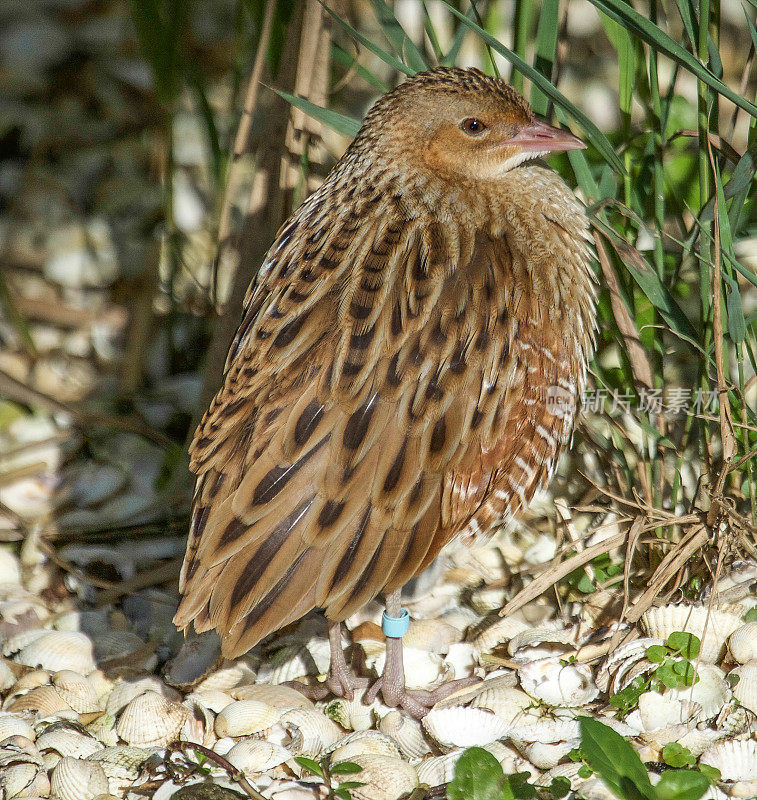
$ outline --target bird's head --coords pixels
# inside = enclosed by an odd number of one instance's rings
[[[408,161],[417,168],[423,164],[431,173],[458,181],[478,181],[496,180],[523,162],[552,152],[584,148],[585,144],[567,131],[553,127],[537,119],[524,99],[504,81],[488,76],[476,69],[439,68],[414,76],[377,102],[366,118],[366,129],[373,129],[380,141],[374,143],[395,158]]]

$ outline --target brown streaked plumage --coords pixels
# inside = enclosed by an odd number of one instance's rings
[[[507,85],[476,70],[440,68],[411,78],[375,103],[353,143],[322,185],[282,227],[246,297],[244,315],[228,358],[225,379],[196,433],[190,454],[197,479],[190,538],[181,579],[182,602],[174,620],[180,628],[218,629],[227,657],[243,653],[268,634],[321,606],[330,621],[341,621],[381,592],[390,593],[423,570],[456,533],[484,530],[516,513],[551,476],[561,451],[569,442],[593,344],[595,295],[585,212],[558,174],[530,160],[545,152],[582,146],[569,134],[537,122],[525,101]],[[547,399],[555,390],[570,401],[558,408]]]

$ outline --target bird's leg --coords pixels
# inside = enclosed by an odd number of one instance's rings
[[[386,634],[386,656],[383,674],[371,687],[362,699],[364,703],[371,704],[380,691],[384,703],[391,708],[400,707],[415,718],[422,718],[434,704],[444,699],[460,689],[478,682],[478,678],[472,677],[450,681],[432,691],[407,689],[405,685],[402,638],[403,633],[392,635],[392,623],[387,631],[387,617],[390,621],[403,619],[401,604],[401,590],[396,590],[386,597],[386,613],[383,627]],[[402,628],[398,626],[397,633]]]
[[[296,689],[311,700],[321,700],[330,694],[352,700],[356,689],[365,688],[369,682],[367,678],[362,678],[353,674],[348,665],[342,647],[341,637],[342,629],[341,623],[329,620],[330,667],[328,675],[325,681],[314,686],[310,686],[297,681],[286,682],[290,686]]]

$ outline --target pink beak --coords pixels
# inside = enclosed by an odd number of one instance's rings
[[[569,131],[554,127],[533,117],[531,122],[520,129],[517,134],[503,143],[507,146],[516,145],[521,151],[530,152],[540,152],[565,151],[579,149],[584,149],[588,146],[581,140],[573,135]]]

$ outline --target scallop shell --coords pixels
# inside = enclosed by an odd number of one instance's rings
[[[231,688],[228,693],[234,700],[257,700],[275,708],[287,709],[292,708],[313,708],[313,703],[302,694],[289,686],[269,684],[253,684]]]
[[[722,781],[748,781],[757,780],[757,740],[730,740],[716,744],[709,748],[702,754],[700,762],[716,768],[720,771]]]
[[[47,727],[37,740],[36,745],[39,751],[43,753],[47,750],[52,750],[64,757],[68,756],[76,758],[87,758],[98,750],[103,749],[103,745],[95,738],[65,722],[57,722]]]
[[[110,789],[107,776],[100,765],[96,762],[65,757],[53,769],[51,781],[51,793],[59,800],[92,800],[99,795],[109,793]]]
[[[343,737],[344,733],[336,724],[317,709],[297,708],[286,712],[279,721],[289,737],[289,743],[282,742],[292,754],[314,757]]]
[[[726,642],[732,633],[743,624],[741,618],[735,614],[725,610],[703,606],[668,605],[650,609],[642,616],[642,626],[647,634],[667,641],[671,633],[678,631],[690,632],[702,641],[698,660],[711,663],[717,662],[723,656]]]
[[[656,692],[645,692],[639,698],[638,707],[641,723],[645,732],[659,731],[670,727],[691,722],[701,709],[699,705],[669,694],[661,695]]]
[[[441,756],[434,756],[425,759],[416,765],[416,770],[419,781],[432,787],[438,786],[450,782],[454,777],[455,766],[464,749],[460,748]]]
[[[580,736],[579,723],[574,720],[543,720],[532,725],[520,727],[511,732],[510,739],[519,752],[533,764],[540,769],[550,769],[558,764],[560,760],[580,744]]]
[[[432,709],[422,720],[423,727],[429,736],[445,751],[460,747],[483,746],[506,736],[511,728],[507,723],[492,713],[477,708],[461,707],[440,709]]]
[[[168,700],[157,692],[149,691],[133,699],[124,709],[119,718],[115,728],[120,738],[129,744],[144,747],[154,746],[159,747],[164,746],[176,739],[189,712],[186,707]]]
[[[94,660],[92,643],[86,635],[77,631],[59,631],[53,630],[44,632],[22,647],[13,656],[13,660],[19,663],[34,667],[39,667],[54,672],[62,670],[69,670],[83,675],[87,674],[96,668]]]
[[[216,736],[223,737],[256,736],[261,737],[281,718],[281,710],[258,700],[239,700],[228,705],[217,715],[215,723]]]
[[[757,621],[753,621],[745,624],[735,630],[731,635],[729,641],[729,649],[734,659],[741,664],[745,664],[751,661],[757,661]]]
[[[253,775],[262,773],[272,769],[284,763],[292,758],[291,754],[282,746],[274,743],[253,739],[246,739],[235,744],[225,755],[227,760],[238,769],[247,774]]]
[[[100,710],[98,698],[95,688],[89,679],[75,672],[68,670],[64,670],[55,673],[52,677],[52,683],[60,696],[70,707],[79,713],[88,713]]]
[[[356,756],[368,754],[376,754],[400,758],[401,754],[397,744],[388,736],[378,731],[372,730],[362,730],[353,732],[342,738],[326,749],[331,762],[351,761]]]
[[[734,696],[742,706],[757,714],[757,661],[752,661],[733,670],[730,674],[738,677],[738,681],[733,689]]]
[[[431,753],[431,749],[423,734],[421,723],[393,709],[383,717],[379,723],[378,727],[380,731],[394,740],[403,756],[410,760],[420,759],[427,754]]]
[[[373,754],[363,754],[355,757],[352,761],[362,767],[362,772],[338,777],[342,780],[362,781],[363,785],[349,790],[355,800],[395,800],[399,797],[412,792],[419,784],[418,776],[412,766],[396,757]]]
[[[599,694],[599,688],[595,685],[590,668],[584,665],[576,664],[562,665],[558,658],[545,658],[525,664],[518,669],[518,676],[523,690],[532,697],[551,706],[559,706],[576,707],[585,705],[595,699]]]
[[[32,741],[34,741],[36,735],[33,727],[26,719],[19,714],[8,712],[0,712],[0,743],[11,736],[22,736]]]

